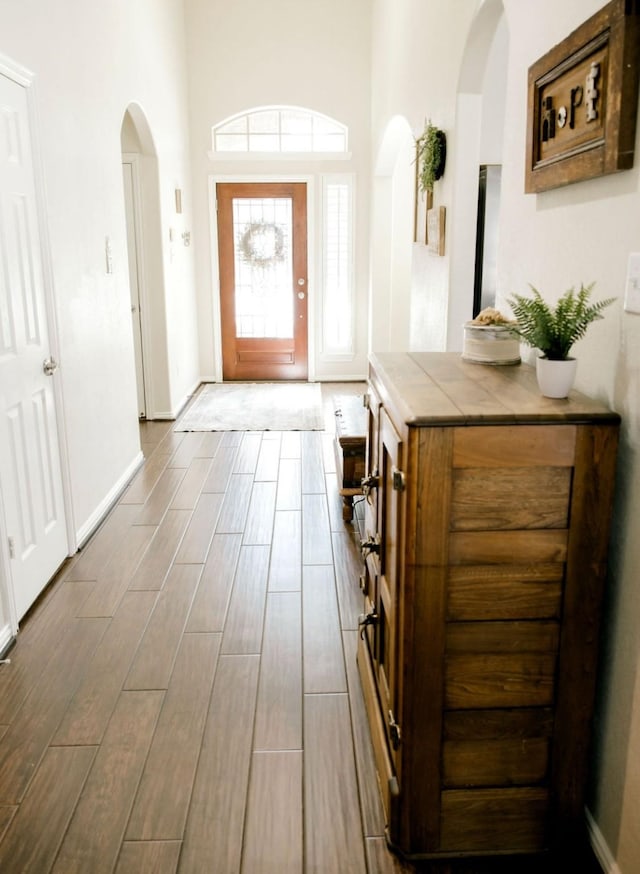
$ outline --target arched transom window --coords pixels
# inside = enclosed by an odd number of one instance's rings
[[[258,108],[226,119],[212,128],[213,152],[256,153],[346,153],[348,146],[348,132],[346,127],[330,117],[301,108],[282,106],[271,106]]]

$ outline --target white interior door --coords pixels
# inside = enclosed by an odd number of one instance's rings
[[[57,378],[50,351],[27,97],[25,87],[0,73],[0,486],[9,546],[10,582],[18,620],[23,616],[67,555],[67,539],[53,381]]]
[[[136,373],[138,412],[140,418],[145,418],[147,413],[145,383],[142,326],[139,261],[138,251],[141,232],[139,218],[136,206],[135,185],[134,173],[136,172],[134,161],[122,161],[127,233],[129,275],[130,281],[131,307]]]

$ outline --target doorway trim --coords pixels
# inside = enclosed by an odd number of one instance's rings
[[[148,418],[148,409],[154,409],[152,394],[152,381],[150,377],[150,372],[151,363],[149,359],[150,339],[146,277],[144,266],[145,258],[143,210],[143,201],[141,189],[140,170],[140,157],[139,153],[123,152],[121,160],[122,164],[128,164],[131,168],[133,211],[132,219],[134,231],[134,242],[141,329],[140,369],[142,374],[145,400],[145,418]]]
[[[308,312],[307,316],[308,346],[308,382],[315,382],[316,358],[316,348],[315,337],[320,294],[316,294],[316,279],[317,275],[314,246],[316,219],[315,188],[314,190],[315,177],[308,175],[271,175],[267,174],[233,175],[218,175],[210,174],[208,178],[208,192],[211,250],[211,261],[210,265],[212,306],[210,328],[213,339],[213,354],[214,382],[223,381],[221,316],[216,194],[216,183],[304,183],[307,187],[307,276]]]
[[[39,119],[36,98],[35,74],[5,55],[0,54],[0,73],[25,89],[31,147],[35,195],[35,210],[37,216],[44,299],[51,356],[64,367],[64,361],[60,350],[59,333],[57,321],[51,250],[47,214]],[[73,511],[67,430],[61,375],[53,379],[52,393],[55,410],[65,523],[67,556],[74,554],[78,549]],[[18,629],[17,613],[14,596],[4,508],[0,500],[0,595],[3,605],[7,609],[11,635],[15,635]],[[0,644],[5,630],[0,628]]]

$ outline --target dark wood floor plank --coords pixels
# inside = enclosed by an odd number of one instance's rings
[[[278,478],[277,496],[276,503],[276,510],[280,511],[301,509],[301,463],[300,459],[294,459],[282,458],[280,462]]]
[[[253,753],[242,860],[241,874],[301,874],[303,867],[303,857],[302,750],[298,751],[260,752]]]
[[[171,457],[168,462],[169,467],[187,468],[199,451],[202,440],[202,432],[186,432],[182,434],[182,439],[178,447]]]
[[[202,565],[175,565],[169,573],[165,586],[159,595],[123,687],[129,690],[156,689],[166,689],[168,684],[176,654],[202,569]]]
[[[156,841],[132,842],[125,841],[122,846],[115,874],[176,874],[181,846],[181,841],[170,841],[160,842]]]
[[[249,474],[233,474],[230,479],[216,527],[216,533],[243,533],[253,482],[253,476]]]
[[[233,474],[254,474],[256,469],[262,441],[262,432],[244,432],[240,446],[234,462]]]
[[[57,745],[87,745],[100,743],[116,705],[122,687],[158,596],[156,592],[127,592],[91,660],[87,663],[83,678],[75,693],[54,737],[53,743]]]
[[[384,827],[354,651],[358,603],[359,524],[342,522],[333,451],[333,411],[325,402],[328,432],[221,432],[177,434],[169,421],[140,424],[145,452],[153,451],[120,503],[79,555],[70,560],[24,624],[11,654],[13,664],[0,667],[0,855],[17,821],[53,751],[93,751],[100,745],[83,792],[80,785],[61,825],[51,816],[50,860],[32,874],[64,871],[173,874],[181,864],[182,872],[301,872],[306,841],[306,872],[362,872],[394,874],[414,867],[398,868],[382,837]],[[40,835],[44,805],[22,821],[21,833]],[[147,715],[135,716],[126,699],[160,696]],[[139,525],[141,505],[148,500],[158,519],[168,505],[160,526]],[[137,606],[158,599],[158,609],[145,621]],[[168,486],[186,473],[168,504]],[[18,790],[4,795],[5,774]],[[96,633],[82,632],[79,622],[93,624]],[[66,830],[67,837],[58,862],[53,862]],[[56,790],[50,789],[50,804],[57,804]],[[133,682],[136,690],[120,691]]]
[[[196,450],[194,458],[214,458],[219,449],[222,441],[222,432],[206,432],[201,434],[201,439]]]
[[[13,819],[19,808],[19,805],[2,805],[0,808],[0,842],[2,841]]]
[[[330,473],[325,476],[327,499],[331,531],[344,531],[346,523],[343,519],[343,508],[344,504],[342,496],[339,495],[337,476],[335,473]]]
[[[207,559],[198,586],[186,626],[186,632],[215,632],[223,630],[242,542],[242,534],[214,534]]]
[[[94,588],[95,583],[76,581],[70,582],[62,581],[55,584],[55,589],[45,592],[44,600],[39,602],[35,613],[30,615],[24,624],[9,655],[11,663],[0,666],[0,723],[12,723],[17,713],[42,675],[44,653],[48,655],[55,651],[60,640],[69,636],[75,623],[75,616]]]
[[[302,480],[302,494],[320,494],[324,496],[325,490],[322,432],[307,431],[301,432]]]
[[[343,631],[343,640],[349,695],[353,741],[364,835],[378,837],[384,835],[385,822],[382,804],[377,782],[377,774],[366,709],[356,660],[357,640],[357,631]]]
[[[182,841],[125,841],[122,845],[115,874],[174,874],[178,869],[178,863]]]
[[[172,427],[173,423],[171,422],[158,420],[155,424],[166,427],[164,435],[158,443],[155,453],[161,453],[170,458],[180,446],[185,436],[184,432],[175,432]],[[145,423],[146,426],[151,423]]]
[[[326,565],[303,567],[303,643],[304,689],[305,693],[326,693],[347,692],[347,687],[334,577],[333,566]]]
[[[173,451],[169,445],[165,450],[157,448],[149,459],[146,459],[141,469],[120,498],[119,505],[144,504],[167,465]]]
[[[352,744],[343,740],[350,737],[349,707],[347,695],[306,695],[304,699],[305,767],[304,795],[305,829],[305,872],[339,872],[343,874],[365,874],[366,868]]]
[[[126,833],[126,840],[182,840],[192,788],[196,770],[220,644],[220,634],[188,634],[183,637],[169,684]]]
[[[254,482],[244,531],[243,544],[270,544],[272,540],[276,494],[276,482]]]
[[[281,432],[266,432],[263,437],[255,473],[255,481],[277,481],[278,477],[280,456],[281,436]]]
[[[228,485],[237,451],[237,447],[231,446],[220,445],[214,457],[206,480],[203,486],[203,492],[217,492],[224,493]]]
[[[193,874],[200,871],[218,874],[239,874],[245,813],[259,665],[259,656],[221,656],[219,660],[190,808],[179,869],[182,874]]]
[[[86,666],[102,637],[108,624],[106,619],[77,619],[67,624],[65,637],[58,640],[41,663],[39,676],[0,743],[0,804],[13,804],[21,801],[32,778],[83,674]],[[71,639],[73,646],[68,645]]]
[[[202,493],[198,499],[189,524],[174,560],[175,563],[191,563],[202,564],[206,561],[216,523],[220,512],[223,496],[218,493]]]
[[[294,750],[302,748],[302,655],[301,598],[299,593],[272,593],[268,595],[266,611],[254,738],[254,750]]]
[[[65,579],[78,581],[87,580],[96,580],[99,574],[110,559],[114,551],[118,550],[120,541],[126,531],[138,518],[140,507],[121,504],[116,506],[108,517],[76,557],[68,571],[65,575]]]
[[[132,590],[158,590],[162,588],[170,567],[191,517],[191,512],[186,510],[168,510],[162,522],[158,528],[141,560],[128,588]]]
[[[200,495],[203,485],[207,478],[212,462],[210,458],[206,457],[195,457],[191,462],[177,490],[174,495],[171,505],[171,509],[194,509]]]
[[[260,545],[243,545],[241,549],[223,634],[222,649],[223,654],[251,654],[260,652],[263,628],[269,560],[269,547]]]
[[[172,431],[174,422],[167,420],[140,420],[140,438],[142,446],[148,445],[155,449],[161,444],[161,442],[172,436],[181,436]]]
[[[277,511],[275,515],[268,584],[269,591],[300,591],[302,578],[302,526],[301,513],[297,511]]]
[[[342,629],[358,629],[358,619],[364,608],[362,592],[359,586],[359,579],[364,570],[361,554],[352,531],[345,531],[332,533],[332,540],[337,591],[341,625]]]
[[[66,833],[53,869],[54,874],[110,874],[114,869],[140,777],[149,748],[164,696],[160,691],[122,692],[104,739],[97,753],[82,794]]]
[[[144,525],[159,525],[171,503],[177,490],[184,479],[186,472],[186,468],[166,468],[161,474],[149,496],[140,510],[137,522]]]
[[[333,558],[326,495],[322,494],[303,494],[302,499],[303,565],[332,564]]]
[[[240,446],[245,432],[238,431],[225,431],[222,436],[221,447],[235,447],[236,449]]]
[[[5,874],[39,874],[50,871],[94,759],[96,752],[96,747],[71,747],[67,748],[49,748],[23,802],[11,823],[0,846],[0,870]]]
[[[322,433],[321,437],[322,443],[323,463],[325,474],[336,474],[336,459],[334,446],[335,436],[335,428],[329,431]],[[330,425],[335,426],[335,415]]]
[[[287,432],[283,432],[281,446],[281,459],[301,459],[301,436],[302,432],[296,431],[289,431]]]
[[[78,617],[106,617],[113,616],[125,593],[132,578],[156,531],[156,526],[136,525],[130,527],[123,535],[118,549],[114,550],[113,554],[103,570],[98,573],[98,578],[92,591],[78,612]]]

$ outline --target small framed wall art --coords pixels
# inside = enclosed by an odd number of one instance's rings
[[[529,68],[528,83],[528,106],[525,192],[533,193],[627,169],[633,167],[640,63],[640,0],[612,0]]]
[[[426,240],[428,249],[431,253],[441,256],[445,255],[445,236],[446,208],[443,206],[435,208],[427,209]]]

